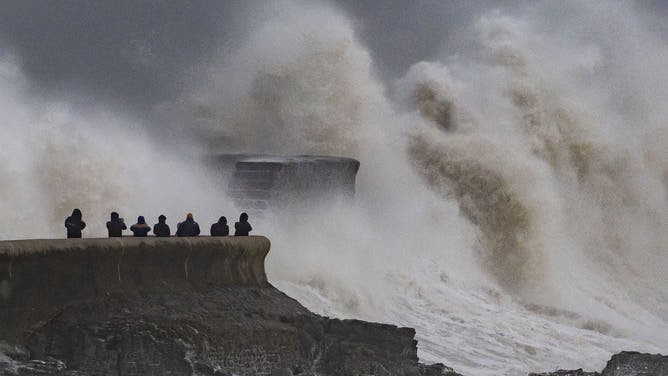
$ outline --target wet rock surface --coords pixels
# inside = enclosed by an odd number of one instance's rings
[[[668,356],[656,354],[646,354],[635,352],[622,352],[613,356],[600,375],[605,376],[668,376]]]
[[[30,355],[27,349],[23,347],[9,345],[5,342],[0,342],[0,375],[54,375],[61,374],[65,369],[64,363],[56,359],[51,358],[44,360],[31,360]]]
[[[57,374],[150,375],[315,375],[419,375],[414,330],[352,320],[329,319],[310,313],[294,300],[272,287],[216,287],[200,291],[173,291],[167,288],[162,294],[151,294],[138,299],[112,294],[105,298],[79,302],[64,307],[49,321],[36,324],[27,335],[21,350],[5,353],[4,362],[0,359],[0,368],[7,375]]]
[[[585,372],[581,369],[575,370],[560,370],[555,372],[541,373],[532,373],[528,376],[626,376],[668,376],[668,356],[664,356],[659,354],[647,354],[635,352],[622,352],[612,356],[606,365],[602,372]]]
[[[444,364],[439,363],[429,365],[421,364],[419,366],[420,375],[423,376],[462,376],[461,374],[457,373],[451,368],[444,365]]]
[[[559,370],[554,372],[540,373],[530,373],[529,376],[597,376],[601,375],[597,372],[586,372],[581,369],[575,370]]]

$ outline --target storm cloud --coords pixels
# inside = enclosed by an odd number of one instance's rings
[[[162,102],[172,100],[196,84],[210,59],[236,46],[244,37],[249,25],[259,18],[272,16],[261,10],[281,5],[275,2],[209,1],[124,0],[106,1],[71,0],[60,2],[46,2],[38,0],[0,2],[0,45],[17,58],[36,92],[40,94],[72,96],[113,103],[142,111]],[[454,31],[469,21],[474,8],[480,5],[467,2],[448,3],[431,0],[413,2],[364,1],[339,0],[332,3],[353,18],[360,38],[370,49],[380,76],[400,76],[414,61],[432,58],[448,44],[456,44],[458,35]]]
[[[216,1],[128,0],[106,1],[74,0],[51,2],[35,0],[0,1],[0,47],[18,60],[35,93],[42,95],[66,96],[72,99],[115,104],[144,114],[158,104],[176,100],[206,78],[204,72],[211,63],[241,44],[254,23],[272,16],[271,9],[282,5],[281,1]],[[464,38],[467,29],[481,12],[496,8],[516,10],[520,7],[530,8],[529,4],[512,1],[455,1],[421,0],[414,1],[354,0],[330,0],[325,2],[342,11],[353,20],[357,37],[365,44],[373,58],[375,72],[386,83],[404,75],[410,66],[418,61],[442,59],[446,55],[465,50],[469,41]],[[667,15],[664,2],[653,0],[637,4],[659,19]],[[666,28],[657,21],[657,28]]]
[[[130,0],[104,1],[71,0],[60,2],[46,2],[37,0],[3,1],[0,6],[0,41],[19,61],[34,87],[39,93],[89,95],[137,108],[151,105],[180,95],[195,68],[220,47],[220,41],[231,31],[233,16],[239,4],[234,2],[202,1],[187,2],[173,1],[136,1]]]

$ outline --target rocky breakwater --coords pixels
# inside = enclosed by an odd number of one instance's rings
[[[668,376],[668,356],[664,356],[659,354],[648,354],[636,352],[625,351],[620,353],[613,355],[601,372],[586,372],[581,369],[573,370],[559,370],[554,372],[542,373],[532,373],[528,376]]]
[[[448,374],[447,367],[419,365],[413,329],[359,321],[330,319],[313,314],[269,283],[264,270],[264,261],[270,247],[269,239],[254,236],[245,238],[145,238],[0,241],[0,374],[11,375],[59,374],[64,375],[416,375]]]

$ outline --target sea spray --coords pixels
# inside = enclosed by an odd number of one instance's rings
[[[220,182],[202,165],[200,156],[176,155],[160,147],[156,138],[135,120],[123,114],[95,108],[82,112],[66,101],[32,97],[20,68],[7,68],[0,77],[4,135],[0,140],[0,192],[4,195],[0,207],[7,215],[0,218],[0,237],[4,239],[63,237],[65,232],[63,221],[75,207],[81,208],[88,226],[83,234],[88,237],[106,236],[105,224],[111,211],[119,211],[130,222],[140,214],[157,222],[157,215],[165,214],[173,221],[182,220],[188,211],[196,211],[204,218],[214,218],[221,211],[231,211],[233,206],[219,187]],[[193,202],[187,197],[200,197],[200,204],[193,208]],[[17,64],[7,58],[2,64]]]
[[[223,152],[343,155],[361,160],[356,198],[352,203],[335,198],[305,212],[282,212],[251,220],[256,231],[273,239],[267,266],[270,280],[313,310],[333,316],[362,318],[416,327],[422,360],[446,362],[467,375],[520,374],[530,371],[601,364],[615,351],[630,349],[657,352],[665,350],[668,330],[666,227],[667,138],[665,101],[668,96],[667,48],[643,12],[630,5],[575,2],[538,2],[519,9],[479,10],[471,26],[459,31],[458,38],[472,41],[466,50],[435,53],[431,62],[417,62],[397,81],[379,79],[373,55],[360,41],[355,21],[331,5],[284,2],[254,14],[247,36],[213,62],[187,96],[160,107],[185,123],[175,145],[198,131],[203,141],[195,157],[159,146],[162,141],[132,116],[111,110],[79,112],[65,100],[35,99],[25,87],[19,62],[2,60],[3,131],[13,137],[0,140],[0,191],[4,197],[1,237],[62,236],[59,221],[75,206],[81,206],[90,225],[89,234],[103,235],[107,211],[118,208],[125,216],[166,214],[171,224],[191,210],[202,223],[237,211],[223,193],[224,182],[212,178],[196,156]]]
[[[661,184],[630,145],[621,145],[607,135],[611,130],[600,107],[590,107],[566,85],[569,78],[554,82],[550,65],[541,65],[551,36],[535,35],[540,28],[525,19],[492,12],[481,17],[474,28],[477,52],[433,63],[419,62],[395,85],[396,98],[390,99],[370,68],[369,58],[344,17],[329,7],[310,6],[297,12],[288,7],[281,21],[273,20],[258,30],[221,71],[233,81],[235,61],[254,62],[240,70],[248,77],[238,100],[216,102],[216,91],[196,98],[223,116],[203,119],[233,149],[238,135],[270,143],[243,141],[242,146],[280,153],[345,153],[362,161],[357,198],[352,206],[339,201],[305,213],[279,213],[270,231],[275,249],[287,250],[270,256],[269,272],[281,287],[322,313],[419,326],[422,354],[433,361],[444,355],[462,367],[527,371],[525,358],[536,366],[552,362],[557,347],[542,344],[540,338],[558,338],[572,343],[571,364],[603,359],[620,346],[639,346],[624,341],[643,341],[650,348],[663,342],[652,331],[666,332],[664,309],[644,305],[632,291],[644,291],[659,301],[666,298],[635,273],[644,268],[660,279],[656,265],[633,266],[626,255],[641,255],[665,265],[655,245],[664,243],[661,236],[637,237],[646,225],[658,234],[663,221],[647,222],[636,213],[656,211],[647,202],[665,205]],[[639,180],[652,186],[651,201],[637,188]],[[514,355],[495,356],[499,348],[521,349]],[[602,336],[590,340],[588,350],[582,351],[581,336]],[[566,60],[566,64],[596,65],[590,60]],[[277,45],[283,47],[277,57],[271,54]],[[620,255],[632,242],[634,250]],[[542,45],[534,44],[542,37],[549,41]],[[626,276],[621,283],[614,281],[620,274]],[[506,339],[506,330],[516,334]]]

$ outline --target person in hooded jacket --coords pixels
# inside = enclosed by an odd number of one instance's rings
[[[78,208],[73,210],[71,216],[67,217],[65,221],[65,226],[67,229],[67,238],[82,238],[82,230],[86,227],[86,223],[82,219],[82,212]]]
[[[218,221],[218,222],[211,225],[211,227],[210,232],[211,236],[228,236],[229,234],[229,227],[227,224],[227,220],[225,216],[221,216]]]
[[[166,223],[166,216],[162,215],[161,214],[158,218],[158,223],[154,225],[153,230],[154,235],[157,237],[169,237],[171,233],[170,227]]]
[[[147,234],[151,231],[151,227],[150,226],[146,224],[145,219],[143,216],[139,216],[136,224],[132,225],[130,228],[134,235],[134,237],[147,237]]]
[[[194,236],[198,236],[200,233],[200,229],[198,223],[194,221],[192,213],[188,213],[185,221],[177,224],[177,229],[176,236],[181,237]]]
[[[120,218],[118,212],[112,212],[110,216],[110,220],[106,224],[108,231],[108,237],[122,237],[122,231],[128,229],[122,218]]]
[[[240,216],[239,222],[235,222],[235,236],[249,236],[249,234],[252,230],[252,227],[248,221],[248,214],[244,212]]]

